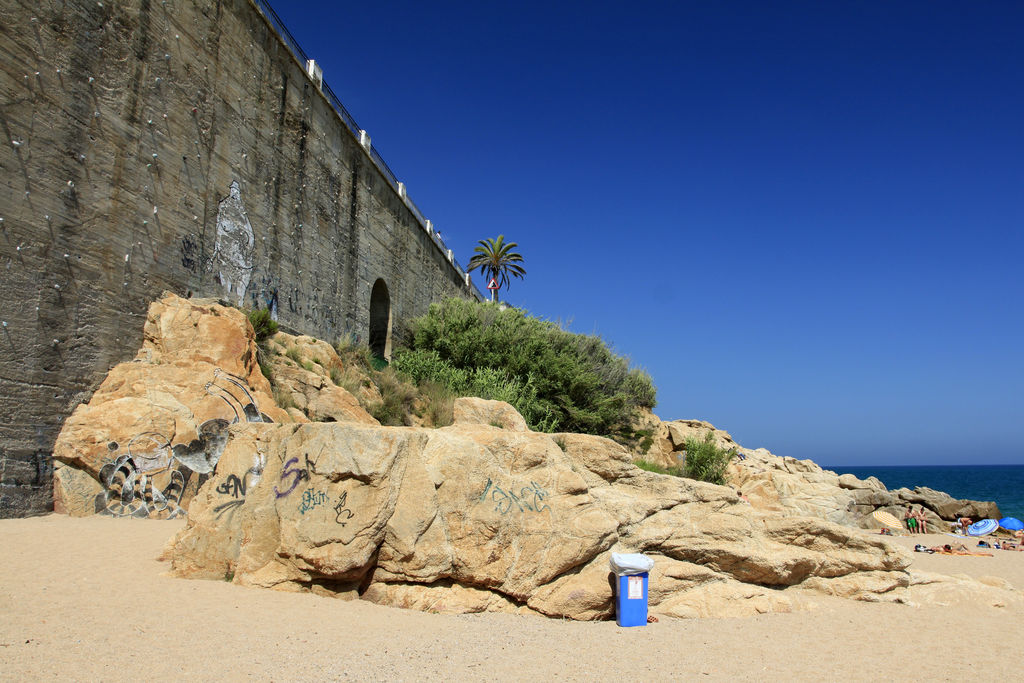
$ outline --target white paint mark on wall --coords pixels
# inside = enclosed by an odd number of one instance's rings
[[[229,189],[229,196],[220,202],[217,217],[217,229],[213,267],[226,291],[241,305],[252,274],[254,255],[254,233],[248,219],[241,199],[239,183],[233,180]]]

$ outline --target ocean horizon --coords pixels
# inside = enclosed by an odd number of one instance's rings
[[[921,466],[864,466],[822,465],[822,467],[840,474],[849,473],[862,479],[875,475],[888,489],[924,487],[946,492],[955,498],[996,502],[1003,517],[1014,517],[1024,520],[1024,465],[969,465]]]

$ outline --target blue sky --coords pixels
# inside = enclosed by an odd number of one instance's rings
[[[597,333],[655,378],[661,419],[700,418],[727,430],[742,444],[825,464],[1024,463],[1023,257],[1024,248],[1024,4],[1013,2],[798,2],[362,3],[276,2],[273,6],[307,53],[324,66],[324,76],[464,265],[478,239],[500,235],[519,243],[528,272],[502,298],[581,333]]]

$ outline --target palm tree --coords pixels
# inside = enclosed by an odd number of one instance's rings
[[[486,279],[495,281],[499,289],[510,284],[509,275],[522,279],[526,272],[520,263],[524,260],[519,253],[511,250],[519,245],[513,242],[505,243],[503,234],[494,239],[480,240],[478,244],[474,249],[474,254],[469,261],[468,268],[470,272],[479,268]],[[497,301],[497,289],[492,289],[492,301]]]

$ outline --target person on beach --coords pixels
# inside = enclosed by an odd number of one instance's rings
[[[928,552],[949,555],[976,556],[982,556],[993,557],[992,553],[982,552],[971,552],[963,543],[953,547],[947,543],[946,545],[933,547],[926,550]]]
[[[921,534],[928,534],[927,525],[927,518],[926,514],[925,509],[922,504],[919,510],[917,518],[918,518],[918,526]]]
[[[904,516],[904,522],[906,523],[908,530],[911,534],[917,533],[918,522],[912,506],[908,506]]]
[[[968,535],[968,528],[971,524],[973,520],[968,517],[960,517],[958,520],[963,535]]]

